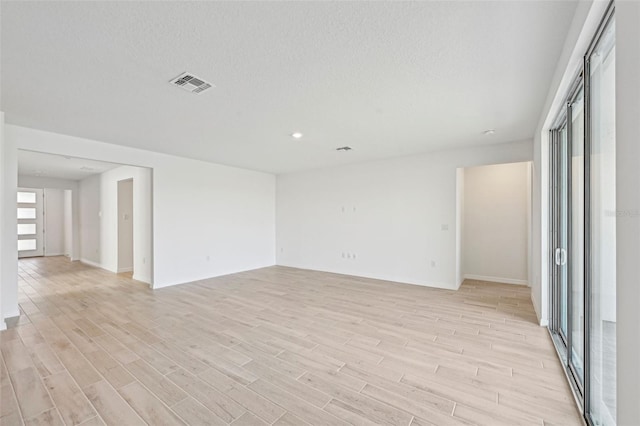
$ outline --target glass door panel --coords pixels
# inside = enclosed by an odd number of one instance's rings
[[[584,121],[585,117],[584,106],[584,96],[583,89],[579,88],[569,107],[571,119],[571,143],[570,147],[571,153],[570,165],[571,173],[571,218],[570,237],[571,241],[570,248],[570,290],[571,315],[569,321],[571,325],[571,353],[570,364],[579,386],[582,388],[584,377],[584,257],[584,189],[585,176],[584,171]]]
[[[558,270],[558,283],[560,298],[559,314],[560,324],[560,331],[565,344],[568,344],[568,293],[569,277],[567,265],[567,252],[569,237],[569,204],[568,159],[567,128],[565,127],[559,132],[558,161],[558,219],[558,240],[556,248],[555,259],[556,267]]]
[[[565,367],[571,371],[576,389],[582,396],[584,387],[584,332],[585,328],[584,301],[585,211],[585,136],[584,132],[585,118],[583,84],[579,81],[572,92],[572,96],[566,106],[566,113],[561,125],[552,134],[552,212],[552,242],[553,246],[552,303],[555,317],[552,321],[552,329],[556,333],[558,346]]]
[[[594,425],[614,425],[616,420],[616,215],[616,187],[615,90],[615,24],[613,17],[604,30],[601,37],[589,58],[590,98],[590,209],[591,214],[590,229],[590,330],[590,364],[589,375],[590,379],[589,412]]]
[[[17,243],[18,257],[21,258],[25,257],[44,256],[43,209],[43,189],[34,189],[20,188],[17,193],[17,208],[16,212],[17,224],[17,233],[18,239]]]

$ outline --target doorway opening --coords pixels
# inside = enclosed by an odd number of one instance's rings
[[[18,184],[23,202],[18,201],[18,219],[20,257],[66,255],[72,261],[77,261],[115,273],[130,273],[133,279],[152,285],[153,281],[153,250],[152,183],[153,171],[149,168],[33,151],[18,150]],[[42,210],[29,202],[34,198],[44,201]],[[28,232],[43,232],[42,244],[37,235]]]
[[[465,279],[519,285],[529,285],[531,230],[531,201],[532,167],[531,162],[486,165],[457,169],[457,273],[458,285]]]
[[[118,194],[117,198],[118,220],[118,273],[130,273],[133,277],[134,267],[134,231],[133,216],[134,202],[133,191],[134,183],[133,179],[125,179],[117,182],[117,188]]]

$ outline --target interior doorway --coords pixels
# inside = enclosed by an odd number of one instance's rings
[[[117,198],[118,222],[118,273],[133,273],[134,261],[133,211],[134,207],[133,186],[133,179],[119,180],[117,189],[118,193]]]
[[[70,261],[76,261],[115,273],[131,273],[132,279],[153,285],[153,215],[152,190],[153,172],[150,168],[56,154],[23,150],[18,150],[18,188],[44,188],[44,249],[44,256],[68,255]],[[54,221],[57,238],[48,231],[53,230],[49,211],[58,213],[59,221]]]
[[[459,284],[465,279],[520,285],[529,285],[531,230],[531,199],[532,167],[531,162],[512,163],[474,166],[457,170],[457,228],[458,250],[456,254],[457,260],[457,275]]]

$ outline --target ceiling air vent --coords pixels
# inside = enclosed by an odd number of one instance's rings
[[[177,86],[189,92],[199,94],[208,89],[215,86],[207,82],[202,79],[197,77],[192,74],[186,72],[171,80],[170,84]]]

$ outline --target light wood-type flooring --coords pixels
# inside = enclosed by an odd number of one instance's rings
[[[466,281],[458,292],[282,267],[273,267],[152,291],[144,283],[57,257],[20,260],[20,317],[10,322],[10,328],[0,334],[0,425],[139,425],[191,424],[196,425],[342,425],[346,424],[423,425],[578,425],[582,423],[548,333],[536,324],[528,287]]]

